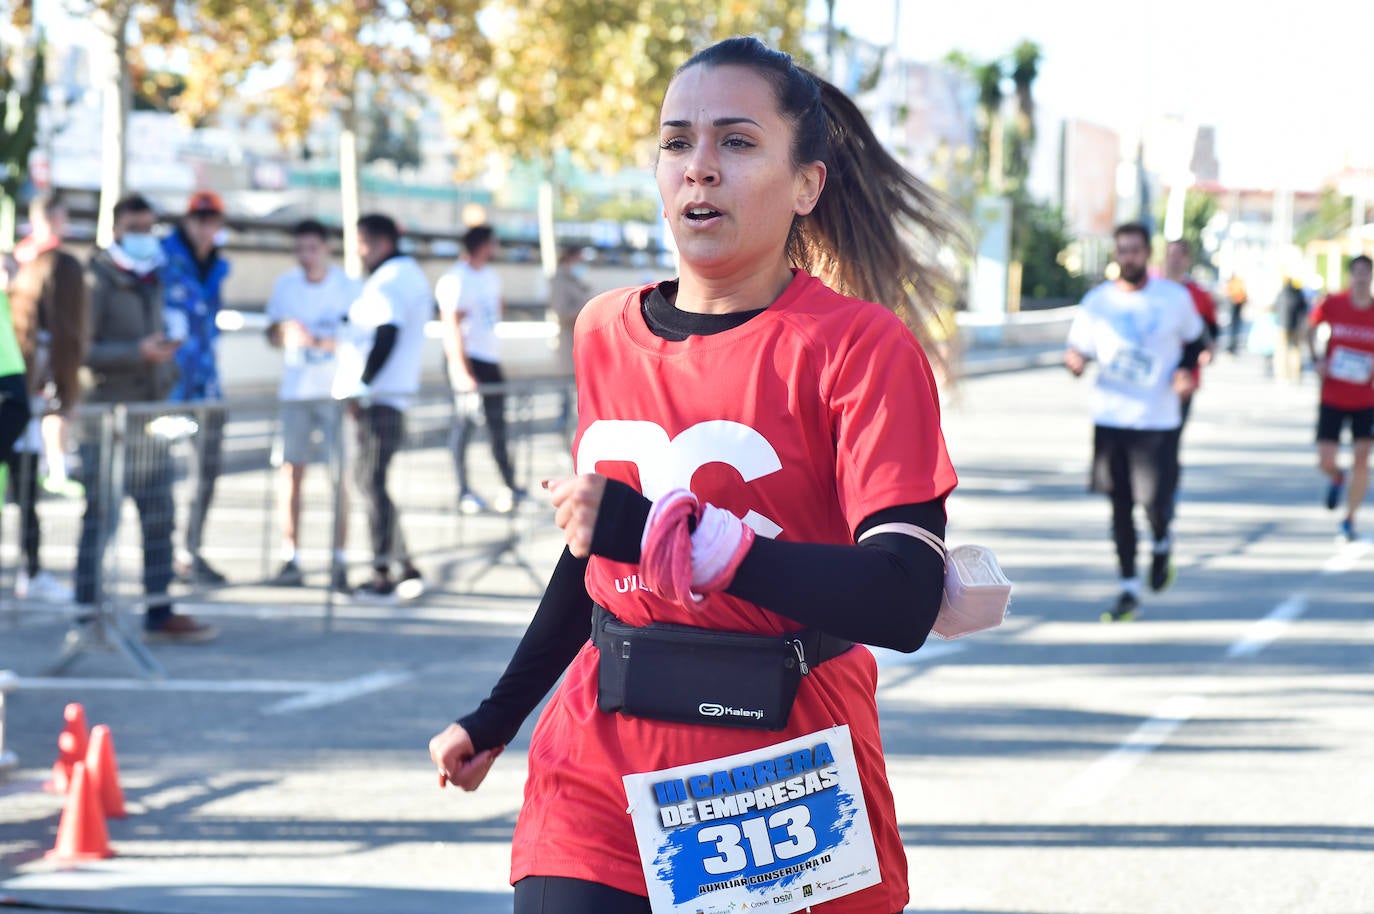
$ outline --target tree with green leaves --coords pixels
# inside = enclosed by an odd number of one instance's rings
[[[535,162],[546,177],[540,193],[541,249],[545,270],[551,273],[555,262],[552,218],[561,171],[569,162],[591,168],[646,164],[651,161],[658,106],[675,67],[702,46],[734,34],[756,34],[775,47],[796,52],[804,24],[804,3],[767,0],[488,0],[483,21],[488,29],[489,63],[477,79],[453,78],[438,81],[434,87],[463,146],[460,171],[470,174],[482,171],[491,157]]]
[[[36,144],[39,107],[42,103],[45,75],[45,49],[41,39],[34,51],[27,73],[13,66],[15,56],[25,59],[26,55],[13,55],[11,49],[0,47],[0,252],[12,251],[16,239],[18,195],[27,179],[30,157]]]
[[[175,100],[179,112],[192,120],[210,116],[254,78],[277,78],[250,107],[271,112],[284,145],[299,147],[310,130],[328,118],[337,118],[345,260],[351,271],[358,272],[354,240],[360,205],[358,137],[365,93],[420,98],[428,87],[443,81],[474,84],[490,66],[491,48],[477,22],[483,0],[324,0],[306,3],[244,3],[239,0],[158,0],[163,14],[147,22],[147,40],[187,52],[186,88]]]

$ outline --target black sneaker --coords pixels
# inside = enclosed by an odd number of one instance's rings
[[[358,602],[391,605],[399,601],[396,592],[396,586],[388,574],[375,574],[370,581],[353,589],[351,593],[353,600]]]
[[[174,565],[174,573],[178,581],[185,584],[196,584],[216,586],[227,583],[227,577],[214,568],[200,556],[194,556],[190,562],[186,563],[179,562]]]
[[[331,573],[331,587],[335,592],[346,595],[351,593],[352,589],[349,584],[347,570],[342,564]]]
[[[1174,582],[1176,575],[1176,570],[1171,558],[1171,552],[1153,553],[1149,583],[1151,590],[1155,592],[1163,591]]]
[[[1344,489],[1345,483],[1345,475],[1344,471],[1338,471],[1337,477],[1330,482],[1326,495],[1325,502],[1325,507],[1329,510],[1334,510],[1339,506]]]
[[[297,563],[293,561],[288,561],[283,564],[275,577],[268,583],[273,586],[288,587],[298,587],[303,585],[304,577]]]
[[[1120,622],[1131,621],[1136,617],[1139,607],[1139,600],[1132,593],[1122,591],[1115,604],[1111,610],[1104,612],[1101,616],[1101,620],[1105,622]]]

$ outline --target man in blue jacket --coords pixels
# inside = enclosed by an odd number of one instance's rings
[[[224,206],[221,197],[211,190],[193,192],[176,230],[161,242],[166,261],[163,271],[168,338],[183,340],[175,356],[181,376],[169,399],[173,402],[218,404],[223,398],[216,358],[218,330],[216,319],[221,306],[221,287],[230,267],[218,248],[218,236],[224,226]],[[221,465],[225,412],[222,407],[213,406],[196,414],[200,426],[193,453],[193,499],[186,525],[184,545],[174,569],[181,581],[194,584],[223,584],[226,577],[207,563],[201,554],[204,525]]]

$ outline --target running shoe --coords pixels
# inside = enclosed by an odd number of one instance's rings
[[[212,566],[201,557],[197,555],[188,562],[179,562],[174,564],[174,573],[177,580],[185,584],[193,585],[197,584],[217,586],[227,583],[227,577]]]
[[[213,640],[218,637],[219,631],[215,626],[197,621],[189,616],[173,614],[155,625],[146,627],[143,636],[145,641],[151,643],[201,643]]]
[[[1354,527],[1352,518],[1345,518],[1340,525],[1340,538],[1347,543],[1355,542],[1358,537],[1357,533]]]
[[[269,583],[271,586],[292,587],[302,586],[304,582],[304,576],[297,563],[293,561],[286,561],[282,565],[277,574]]]
[[[459,495],[458,506],[460,512],[465,515],[473,515],[486,512],[488,507],[484,500],[471,491],[465,490]]]
[[[1176,569],[1172,561],[1170,552],[1154,553],[1152,559],[1149,584],[1152,591],[1159,592],[1168,588],[1174,581],[1176,577]]]
[[[368,582],[353,589],[351,593],[352,598],[355,602],[388,605],[393,605],[397,602],[396,585],[387,574],[376,574]]]
[[[1340,503],[1345,484],[1345,475],[1344,471],[1338,471],[1336,478],[1330,482],[1325,499],[1325,505],[1328,510],[1335,510]]]
[[[419,571],[413,567],[406,567],[395,586],[395,594],[398,599],[404,601],[413,601],[422,596],[426,590],[426,584]]]
[[[1122,591],[1112,609],[1105,612],[1101,615],[1102,622],[1122,622],[1131,621],[1136,617],[1139,607],[1139,600],[1132,593]]]
[[[341,565],[332,572],[331,577],[331,587],[336,593],[345,594],[351,594],[351,588],[348,581],[348,576],[346,568]]]
[[[73,589],[60,582],[47,571],[41,570],[31,576],[23,568],[16,573],[14,588],[14,596],[20,600],[28,599],[56,603],[64,603],[72,601],[74,597]]]
[[[498,492],[491,505],[495,511],[503,514],[512,512],[524,501],[528,498],[528,493],[522,488],[505,488]]]

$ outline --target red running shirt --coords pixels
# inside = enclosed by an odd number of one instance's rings
[[[1214,299],[1209,293],[1189,278],[1182,283],[1191,296],[1195,309],[1204,322],[1209,328],[1217,326],[1218,320]],[[1201,374],[1201,367],[1193,368],[1192,374],[1195,386],[1200,384]]]
[[[1324,323],[1330,325],[1331,337],[1327,347],[1328,364],[1340,362],[1357,367],[1367,365],[1374,369],[1374,307],[1356,308],[1348,290],[1327,295],[1311,312],[1309,320],[1312,328]],[[1321,402],[1332,407],[1345,410],[1356,410],[1374,408],[1374,370],[1363,383],[1329,375],[1322,381]]]
[[[799,542],[853,544],[855,526],[878,509],[941,498],[957,484],[940,428],[938,398],[928,362],[910,331],[882,306],[842,297],[805,272],[800,272],[770,308],[735,329],[674,343],[655,336],[643,321],[639,303],[648,288],[612,291],[592,300],[579,317],[574,338],[580,424],[574,448],[578,473],[595,472],[623,481],[654,498],[675,487],[689,487],[701,500],[731,510],[762,534]],[[786,730],[778,733],[650,721],[597,710],[597,653],[589,642],[576,657],[533,732],[524,802],[513,841],[512,881],[534,874],[591,880],[642,895],[646,890],[621,777],[756,749],[845,722],[850,726],[884,883],[815,908],[825,914],[890,914],[908,903],[907,867],[884,763],[875,697],[877,670],[873,655],[862,645],[813,669],[804,679]],[[783,634],[801,626],[781,616],[726,594],[713,594],[689,611],[639,587],[637,567],[593,556],[585,579],[591,596],[627,623],[669,622],[736,631]]]

